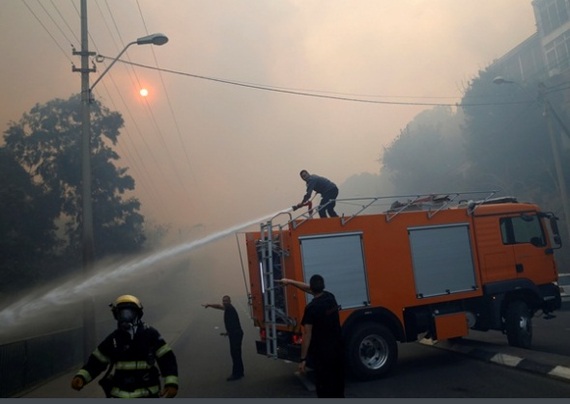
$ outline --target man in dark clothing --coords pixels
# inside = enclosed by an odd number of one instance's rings
[[[105,392],[107,397],[120,398],[174,398],[178,391],[178,373],[176,357],[171,349],[156,329],[142,322],[143,308],[138,298],[131,295],[124,295],[117,298],[111,305],[113,314],[118,324],[118,328],[103,340],[89,357],[86,364],[79,370],[73,378],[71,384],[72,388],[79,391],[107,368],[108,372],[99,383]],[[164,377],[165,388],[160,390],[160,374]]]
[[[338,195],[339,191],[336,185],[331,181],[324,177],[313,174],[309,174],[307,170],[301,170],[300,174],[301,178],[305,181],[307,186],[306,193],[303,198],[302,202],[292,207],[294,211],[299,208],[309,201],[314,191],[322,196],[318,209],[319,215],[322,218],[326,217],[328,212],[328,217],[338,217],[338,215],[335,211],[334,208],[336,204],[335,200]]]
[[[316,393],[319,398],[344,398],[344,356],[339,315],[339,307],[333,294],[324,290],[324,278],[319,275],[312,275],[309,284],[284,278],[276,282],[286,285],[290,284],[306,292],[314,295],[312,301],[306,306],[302,320],[303,330],[301,353],[300,371],[305,373],[307,357],[311,359],[314,368]]]
[[[203,304],[202,306],[206,308],[210,307],[225,311],[224,312],[224,321],[226,333],[220,334],[229,338],[230,352],[233,364],[232,373],[227,379],[227,381],[232,381],[240,379],[244,376],[244,368],[242,358],[242,349],[243,331],[241,327],[238,314],[235,308],[231,303],[230,297],[226,295],[222,299],[222,304]]]

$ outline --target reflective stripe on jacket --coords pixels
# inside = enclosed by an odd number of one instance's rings
[[[158,395],[160,388],[159,386],[152,386],[144,388],[140,388],[133,391],[127,391],[121,390],[115,386],[111,390],[111,396],[118,398],[139,398],[148,397],[154,395]]]

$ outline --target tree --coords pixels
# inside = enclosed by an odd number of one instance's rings
[[[391,180],[397,193],[412,194],[464,191],[458,188],[461,183],[461,172],[464,161],[464,153],[461,142],[461,133],[460,129],[461,117],[453,113],[449,107],[437,107],[431,110],[423,112],[414,118],[393,142],[390,146],[385,148],[382,156],[383,172],[389,172]]]
[[[472,81],[463,98],[466,123],[464,128],[465,150],[470,163],[470,178],[480,184],[491,184],[502,189],[505,193],[529,197],[538,202],[541,194],[552,192],[554,185],[554,169],[552,163],[552,156],[545,119],[542,115],[543,109],[538,100],[538,82],[532,82],[521,84],[516,83],[499,85],[493,83],[493,78],[498,76],[498,72],[488,68]]]
[[[54,221],[58,214],[58,207],[56,201],[44,192],[42,188],[32,182],[29,176],[7,149],[0,148],[0,170],[2,174],[0,178],[0,294],[5,293],[15,287],[20,287],[32,283],[36,280],[45,278],[46,272],[45,262],[51,261],[56,254],[59,244]]]
[[[11,123],[5,134],[5,147],[28,174],[34,183],[40,186],[48,199],[57,203],[58,219],[64,223],[66,241],[65,252],[77,265],[80,261],[82,236],[81,229],[82,206],[81,195],[81,120],[80,95],[74,95],[67,100],[55,99],[41,105],[37,104],[16,123]],[[140,204],[136,198],[125,198],[125,192],[134,189],[134,179],[127,174],[127,169],[115,166],[119,156],[110,146],[116,144],[124,120],[118,112],[112,112],[96,101],[91,106],[92,199],[93,203],[94,238],[96,259],[111,254],[136,252],[143,246],[144,240],[143,228],[144,218],[139,212]]]

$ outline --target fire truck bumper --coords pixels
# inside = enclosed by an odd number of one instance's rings
[[[277,359],[288,360],[294,362],[299,362],[301,353],[301,346],[298,344],[278,344],[277,349]],[[264,341],[256,341],[257,353],[266,356],[272,356],[267,354],[267,343]]]

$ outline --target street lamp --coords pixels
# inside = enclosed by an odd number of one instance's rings
[[[123,49],[112,61],[90,87],[89,84],[89,73],[95,70],[85,69],[82,68],[82,117],[82,176],[83,190],[82,194],[83,206],[83,231],[84,267],[88,267],[93,260],[93,241],[91,187],[90,146],[90,106],[92,98],[91,96],[92,90],[130,46],[135,44],[140,45],[154,44],[159,46],[168,42],[168,38],[164,34],[158,33],[138,38],[138,39],[127,44]],[[85,47],[85,53],[89,54],[86,42]]]
[[[502,84],[506,83],[511,84],[517,84],[516,82],[509,80],[505,79],[501,76],[498,76],[494,78],[493,81],[494,84]]]
[[[94,259],[93,214],[92,208],[91,167],[90,133],[91,129],[90,114],[91,92],[95,86],[129,47],[134,44],[141,45],[151,44],[162,45],[168,42],[168,38],[164,34],[157,33],[139,38],[135,41],[128,43],[120,53],[102,73],[93,84],[89,86],[89,73],[94,72],[94,68],[89,68],[89,57],[95,54],[88,49],[87,0],[81,0],[81,51],[73,53],[81,56],[81,68],[77,70],[74,66],[72,70],[81,72],[81,94],[82,134],[81,138],[82,184],[82,262],[84,275],[88,274],[93,267]],[[95,347],[95,313],[93,300],[86,297],[83,303],[83,353],[86,358]]]
[[[547,97],[547,88],[542,81],[538,84],[539,96],[539,100],[544,109],[543,113],[548,129],[549,137],[557,178],[564,217],[565,225],[567,233],[567,237],[570,237],[570,214],[567,196],[566,184],[560,158],[560,148],[557,135],[555,135],[551,117],[554,116],[558,122],[562,122],[560,118],[554,109]],[[498,76],[493,79],[493,83],[498,84],[514,84],[522,87],[519,83],[506,79],[501,76]],[[567,130],[562,124],[563,130]]]
[[[168,42],[168,38],[163,34],[159,33],[154,34],[139,38],[135,41],[128,43],[124,48],[113,60],[91,86],[88,91],[92,91],[95,86],[109,70],[117,61],[129,47],[134,44],[141,45],[151,44],[159,46],[163,45]]]

